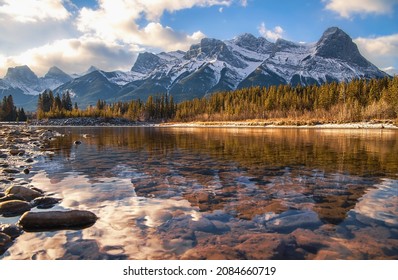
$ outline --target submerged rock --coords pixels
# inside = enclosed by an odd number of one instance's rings
[[[6,234],[0,232],[0,255],[2,255],[8,248],[11,245],[12,241],[11,237]]]
[[[68,211],[60,211],[38,212],[28,212],[21,216],[17,224],[22,227],[26,231],[43,231],[50,230],[73,229],[80,229],[85,228],[91,226],[95,223],[98,218],[95,214],[89,211],[81,210],[72,210]]]
[[[15,225],[11,224],[1,224],[0,227],[0,233],[1,233],[5,234],[9,236],[13,239],[17,238],[22,232],[22,229],[19,227]]]
[[[10,154],[13,156],[19,155],[17,156],[23,156],[25,153],[25,151],[23,150],[12,149],[11,151],[10,149]]]
[[[12,195],[12,194],[23,198],[24,200],[29,201],[30,201],[38,197],[42,196],[42,193],[38,191],[27,187],[21,186],[11,186],[13,187],[9,187],[6,191],[6,195]]]
[[[21,197],[16,195],[10,194],[11,195],[6,195],[0,198],[0,202],[3,202],[13,200],[25,200]]]
[[[14,174],[20,173],[20,171],[16,169],[8,168],[7,168],[3,169],[4,174],[5,173]]]
[[[31,209],[31,205],[28,202],[20,200],[11,200],[9,201],[1,202],[0,205],[0,215],[7,216],[14,216],[19,215]]]
[[[32,201],[31,202],[32,207],[36,207],[40,209],[47,209],[52,207],[56,204],[60,202],[62,199],[52,197],[44,196],[45,197],[40,197],[36,198]]]
[[[293,231],[298,228],[302,228],[313,229],[319,227],[322,223],[316,213],[311,211],[304,211],[306,212],[297,211],[291,210],[293,211],[288,211],[266,222],[266,227],[273,231],[285,233],[289,233]]]

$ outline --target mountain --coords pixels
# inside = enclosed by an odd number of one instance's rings
[[[345,32],[335,26],[326,30],[317,42],[308,44],[297,43],[279,39],[275,43],[267,41],[264,37],[256,37],[251,34],[242,34],[233,39],[224,41],[210,38],[204,38],[198,43],[191,46],[188,51],[161,52],[157,54],[146,52],[140,53],[130,71],[120,71],[106,72],[92,66],[83,74],[72,77],[64,73],[60,69],[53,67],[43,78],[39,78],[26,66],[10,68],[4,79],[0,81],[0,88],[17,89],[24,93],[37,94],[46,87],[52,89],[58,94],[68,90],[72,93],[73,101],[77,101],[81,108],[95,104],[99,98],[111,102],[122,100],[139,99],[144,100],[150,95],[167,93],[172,95],[176,101],[199,98],[217,91],[225,91],[254,86],[267,86],[284,84],[301,85],[321,84],[334,81],[338,82],[361,78],[367,79],[384,77],[388,75],[366,60],[360,53],[357,46]]]
[[[145,99],[149,94],[164,93],[171,93],[177,101],[204,96],[215,91],[230,90],[252,86],[267,86],[284,84],[301,85],[321,84],[334,81],[338,82],[361,78],[367,79],[384,77],[388,75],[366,60],[360,53],[356,45],[346,33],[337,27],[331,27],[324,32],[318,42],[310,44],[301,44],[279,39],[274,44],[261,37],[257,38],[250,34],[243,34],[231,40],[223,41],[215,39],[205,38],[199,43],[191,46],[187,52],[176,52],[155,54],[147,53],[140,54],[131,70],[136,79],[122,87],[121,91],[117,93],[122,99],[137,98]]]
[[[14,68],[8,68],[8,69],[3,81],[4,81],[5,85],[8,85],[13,88],[17,88],[21,89],[24,93],[31,94],[35,94],[40,88],[40,80],[36,75],[28,66],[24,65],[25,66],[18,66]]]
[[[55,95],[57,93],[61,95],[63,92],[68,91],[70,92],[73,99],[77,101],[81,108],[83,108],[89,104],[94,105],[98,99],[110,101],[115,102],[115,94],[122,88],[115,82],[111,79],[114,78],[115,73],[110,73],[107,75],[102,70],[94,70],[87,74],[77,78],[65,83],[54,90]]]
[[[0,99],[4,96],[13,95],[14,103],[19,107],[23,107],[28,110],[36,110],[37,99],[36,95],[42,92],[46,89],[54,89],[67,82],[73,78],[57,67],[51,67],[45,76],[39,78],[28,66],[24,65],[25,66],[9,67],[3,79],[0,79]]]

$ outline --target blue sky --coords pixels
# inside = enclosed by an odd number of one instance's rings
[[[398,74],[398,0],[282,0],[276,1],[264,0],[97,0],[0,0],[0,69],[0,76],[4,75],[9,67],[26,64],[40,76],[45,74],[50,67],[54,65],[69,73],[79,73],[94,65],[105,70],[130,69],[138,53],[145,51],[160,52],[180,49],[187,50],[191,44],[199,42],[203,37],[230,39],[242,33],[251,33],[257,36],[263,36],[271,41],[281,38],[297,42],[314,42],[318,40],[325,29],[331,26],[338,26],[351,36],[363,55],[377,66],[391,74]]]

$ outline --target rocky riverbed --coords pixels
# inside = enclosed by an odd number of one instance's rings
[[[82,228],[93,225],[97,218],[94,214],[88,211],[76,210],[62,211],[40,210],[51,208],[61,202],[56,193],[48,194],[30,184],[31,168],[39,158],[51,151],[49,143],[60,135],[53,131],[31,127],[23,126],[12,126],[0,125],[0,217],[19,217],[18,222],[14,224],[4,224],[0,222],[0,255],[4,254],[9,247],[12,246],[14,240],[20,236],[25,231],[42,231],[64,229]]]
[[[81,118],[72,118],[54,119],[50,119],[34,120],[30,122],[30,125],[37,126],[149,126],[154,124],[146,122],[142,122],[130,121],[126,119],[122,118],[96,118],[85,117]]]

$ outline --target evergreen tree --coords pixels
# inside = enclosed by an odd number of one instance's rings
[[[18,120],[21,122],[27,121],[27,117],[25,112],[23,108],[19,108],[21,109],[18,109],[18,114],[17,112],[18,117]]]
[[[72,101],[71,98],[70,93],[71,92],[67,91],[62,94],[62,108],[66,110],[67,111],[72,111],[73,107]]]

